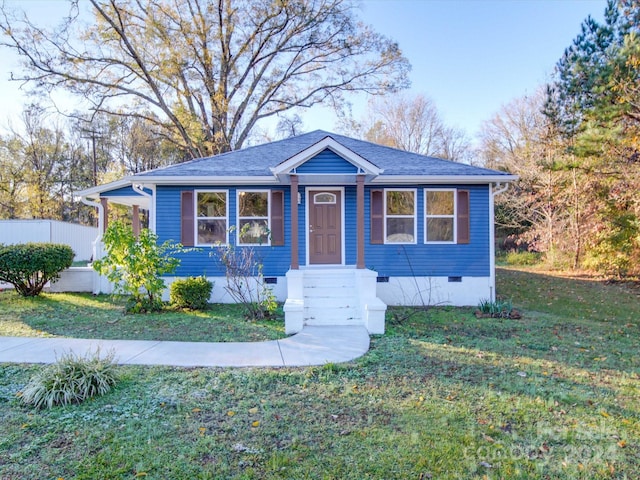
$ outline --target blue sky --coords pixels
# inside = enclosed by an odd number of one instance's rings
[[[517,97],[532,93],[547,80],[559,58],[579,32],[581,22],[590,14],[598,20],[602,19],[607,0],[364,0],[362,4],[360,17],[377,31],[396,40],[411,63],[412,93],[420,93],[432,98],[448,124],[460,127],[471,137],[476,134],[482,122],[489,119],[504,104]],[[0,125],[6,125],[6,115],[14,116],[20,112],[23,99],[14,83],[8,81],[10,71],[16,69],[16,60],[6,51],[0,51],[0,119]],[[8,0],[9,4],[14,3],[41,18],[51,19],[57,12],[66,12],[66,5],[61,5],[61,0]],[[303,116],[305,129],[335,130],[334,118],[329,111],[315,111]],[[356,116],[364,110],[365,98],[356,98],[354,102]]]

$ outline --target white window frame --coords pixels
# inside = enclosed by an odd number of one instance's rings
[[[457,189],[453,188],[424,188],[423,194],[424,196],[424,244],[457,244]],[[447,192],[452,192],[453,196],[453,214],[441,215],[428,215],[427,202],[428,192],[436,192],[434,191]],[[428,239],[428,218],[452,218],[453,222],[453,239],[450,241],[434,241]]]
[[[417,229],[417,213],[418,207],[417,189],[413,188],[385,188],[383,191],[384,194],[383,199],[383,226],[384,244],[396,245],[403,244],[417,244],[417,238],[418,234]],[[413,192],[414,196],[414,209],[413,215],[387,215],[387,192],[394,192],[396,191],[402,191]],[[413,241],[400,242],[388,241],[387,230],[387,218],[413,218],[413,225],[414,237]]]
[[[236,244],[239,246],[249,246],[254,247],[267,246],[271,246],[271,201],[272,201],[270,189],[236,189]],[[240,217],[240,204],[239,197],[242,192],[251,193],[267,193],[267,217]],[[267,228],[268,232],[267,241],[262,243],[241,243],[240,238],[240,219],[245,220],[267,220]]]
[[[226,223],[225,245],[229,245],[229,191],[224,189],[203,189],[201,190],[194,190],[194,237],[196,246],[211,246],[219,244],[204,243],[200,243],[198,237],[198,226],[199,220],[220,220],[224,217],[202,217],[198,216],[198,197],[200,193],[225,193],[225,215],[224,219]]]

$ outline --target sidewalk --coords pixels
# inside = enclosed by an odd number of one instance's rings
[[[369,334],[363,326],[306,327],[299,333],[281,340],[243,343],[237,342],[218,343],[159,341],[113,340],[61,338],[0,337],[0,363],[53,363],[62,354],[72,352],[78,355],[95,352],[98,347],[103,354],[114,350],[117,363],[122,364],[178,366],[187,367],[277,367],[284,366],[288,367],[318,365],[350,361],[365,354],[369,348]]]

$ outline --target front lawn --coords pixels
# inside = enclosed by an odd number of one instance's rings
[[[498,272],[499,291],[525,313],[521,320],[475,319],[471,309],[439,308],[405,317],[406,310],[389,309],[388,334],[372,338],[371,352],[352,363],[320,367],[264,369],[176,368],[128,366],[119,368],[122,377],[114,392],[81,405],[37,411],[21,406],[16,395],[39,366],[0,365],[0,479],[72,478],[319,479],[640,479],[640,299],[636,291],[618,285],[505,269]]]
[[[44,294],[35,298],[22,298],[12,291],[0,292],[0,336],[58,336],[82,338],[157,340],[221,342],[219,341],[250,341],[271,340],[285,337],[282,309],[277,310],[275,319],[255,322],[249,322],[242,318],[242,310],[239,305],[219,304],[212,305],[205,311],[177,310],[151,314],[124,314],[124,301],[120,298],[106,295],[94,296],[90,294]]]

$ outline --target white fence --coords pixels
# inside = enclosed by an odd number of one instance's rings
[[[98,228],[53,220],[0,220],[0,244],[16,244],[32,242],[49,242],[69,245],[75,253],[74,261],[88,261],[92,259],[93,251],[92,243],[98,235]]]

